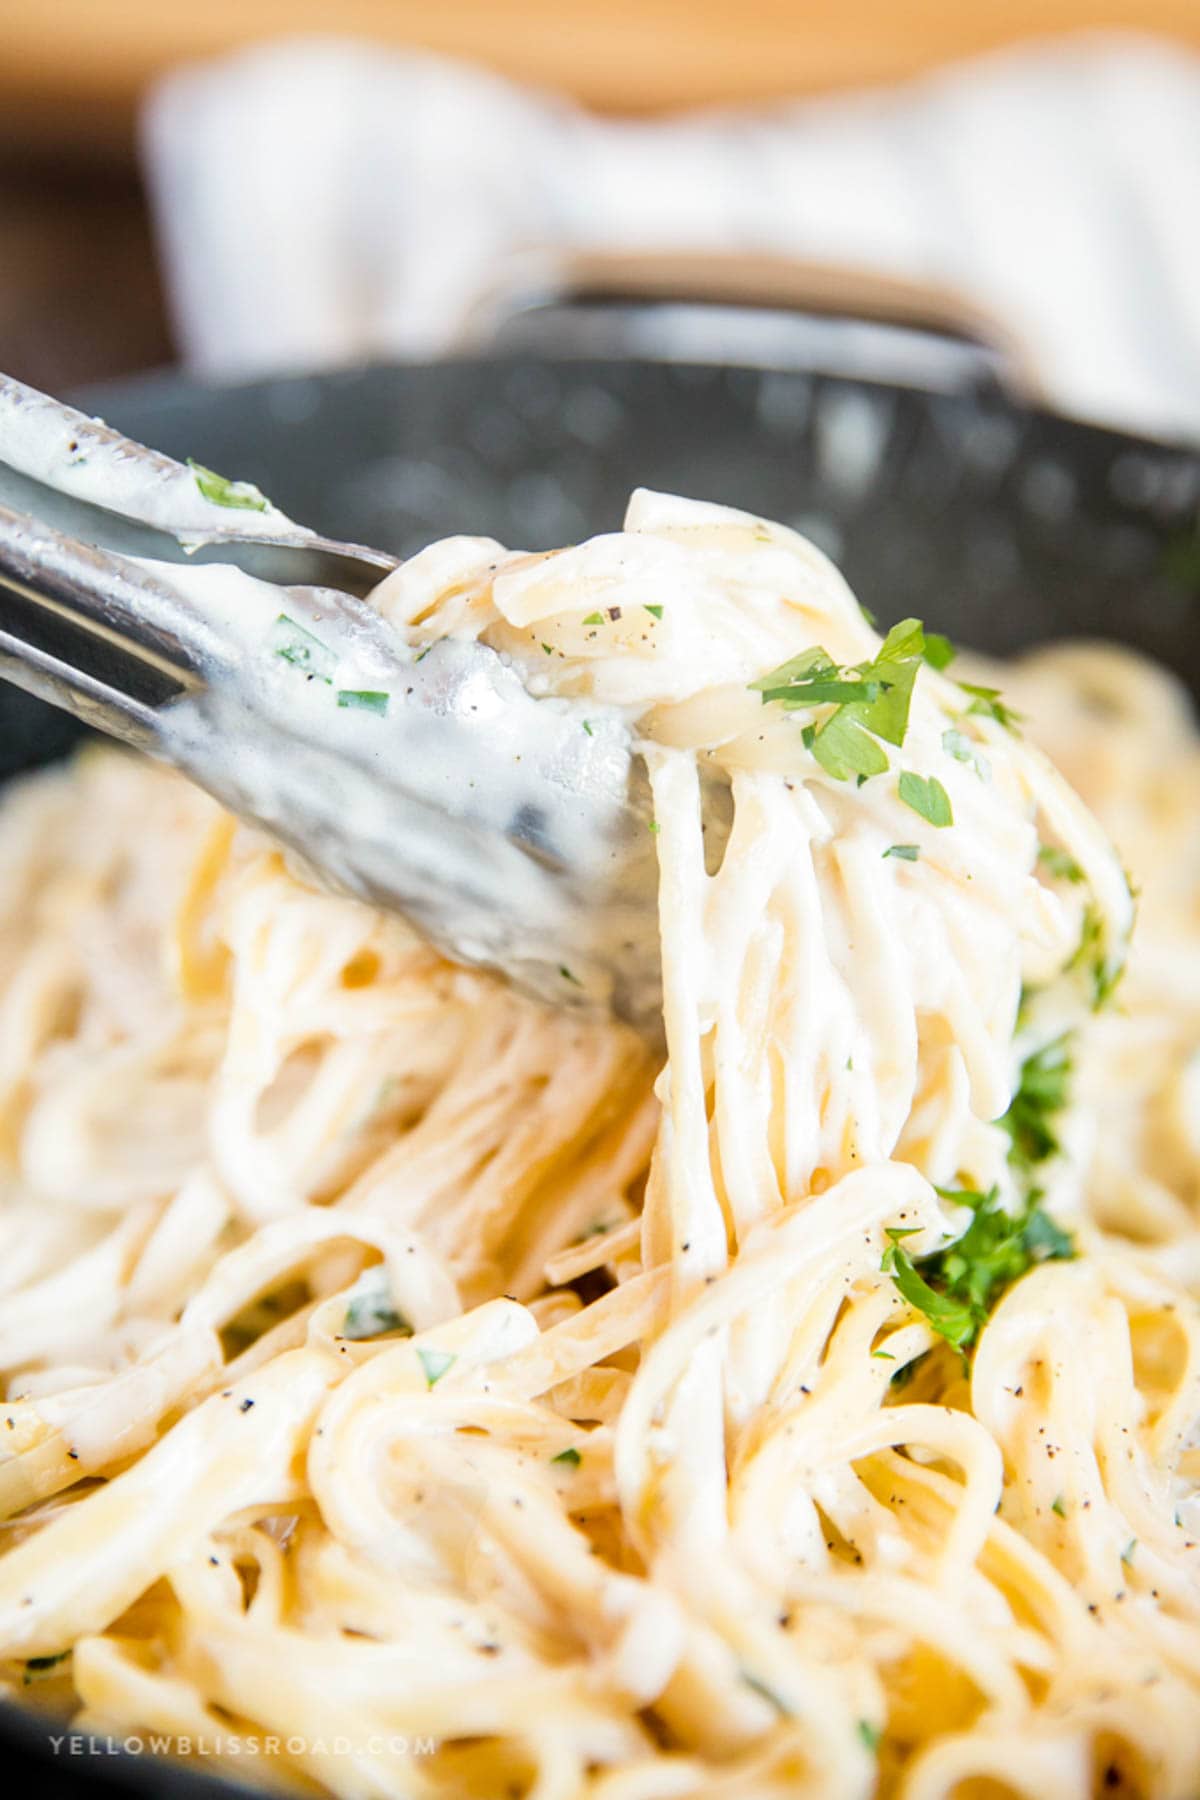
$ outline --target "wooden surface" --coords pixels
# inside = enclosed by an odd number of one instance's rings
[[[138,92],[159,72],[180,60],[211,55],[231,46],[289,33],[335,32],[436,49],[478,60],[515,77],[565,89],[589,104],[611,110],[640,110],[897,80],[936,63],[1032,35],[1091,27],[1122,27],[1161,32],[1200,46],[1200,0],[435,0],[99,0],[0,0],[0,133],[62,141],[126,132]]]
[[[55,390],[167,361],[172,346],[146,209],[133,164],[135,106],[147,82],[172,65],[277,35],[330,31],[425,47],[477,60],[513,77],[561,89],[596,107],[629,112],[715,101],[741,101],[899,80],[938,63],[1033,35],[1082,28],[1126,27],[1164,33],[1200,48],[1200,0],[816,0],[336,0],[0,0],[0,366]]]
[[[133,171],[85,169],[78,163],[57,167],[0,163],[0,369],[61,393],[80,384],[169,362],[172,348],[145,201]]]

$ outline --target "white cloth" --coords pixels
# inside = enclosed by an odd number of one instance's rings
[[[452,346],[464,313],[504,256],[531,246],[764,250],[909,276],[953,287],[998,316],[1028,348],[1051,399],[1066,411],[1152,432],[1200,438],[1200,59],[1149,38],[1088,35],[996,54],[893,89],[748,110],[709,110],[646,123],[597,118],[566,102],[440,58],[336,40],[303,40],[264,47],[170,75],[151,96],[144,117],[144,154],[185,361],[218,377],[439,352]]]

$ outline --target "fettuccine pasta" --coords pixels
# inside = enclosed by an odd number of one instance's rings
[[[666,1800],[669,1796],[1068,1800],[1200,1793],[1200,915],[1200,748],[1171,678],[1116,650],[1065,647],[991,673],[908,621],[881,639],[827,560],[794,533],[717,507],[636,494],[623,532],[534,558],[473,538],[437,545],[385,580],[374,601],[408,643],[477,636],[515,662],[531,692],[621,708],[636,725],[654,798],[667,1055],[611,1020],[543,1009],[491,976],[447,964],[401,923],[300,881],[277,849],[168,772],[97,748],[10,791],[0,811],[0,1124],[4,1194],[0,1267],[0,1665],[10,1694],[97,1734],[142,1741],[273,1790],[413,1800]],[[1111,833],[1145,892],[1128,971],[1134,897]]]

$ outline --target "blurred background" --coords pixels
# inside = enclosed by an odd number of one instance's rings
[[[980,318],[1037,372],[1037,387],[1064,410],[1173,437],[1200,435],[1200,0],[629,0],[216,0],[168,6],[146,0],[4,0],[0,7],[0,366],[57,391],[177,360],[213,377],[439,352],[480,337],[495,290],[547,280],[538,253],[718,255],[722,271],[694,277],[720,291],[739,267],[779,297],[758,257],[913,281]]]

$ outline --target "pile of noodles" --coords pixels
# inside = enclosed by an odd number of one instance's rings
[[[793,533],[719,508],[638,494],[623,532],[540,558],[470,538],[436,545],[383,584],[376,601],[409,642],[477,635],[515,660],[531,689],[619,706],[637,723],[653,785],[668,1053],[665,1066],[623,1026],[540,1009],[493,978],[444,963],[397,920],[299,883],[273,848],[170,773],[99,749],[10,791],[0,811],[0,1365],[0,1669],[7,1691],[93,1731],[165,1746],[250,1783],[340,1796],[656,1800],[670,1796],[1185,1797],[1200,1791],[1200,1225],[1200,748],[1169,679],[1115,650],[1058,650],[998,676],[921,665],[902,744],[864,781],[832,775],[813,752],[812,715],[769,702],[749,684],[816,645],[842,670],[871,662],[881,641],[826,560]],[[982,1195],[995,1212],[1037,1208],[1043,1250],[992,1289],[963,1351],[897,1271],[943,1272]],[[1112,832],[1144,893],[1131,966],[1112,994],[1134,910]],[[907,771],[952,814],[901,796]]]

